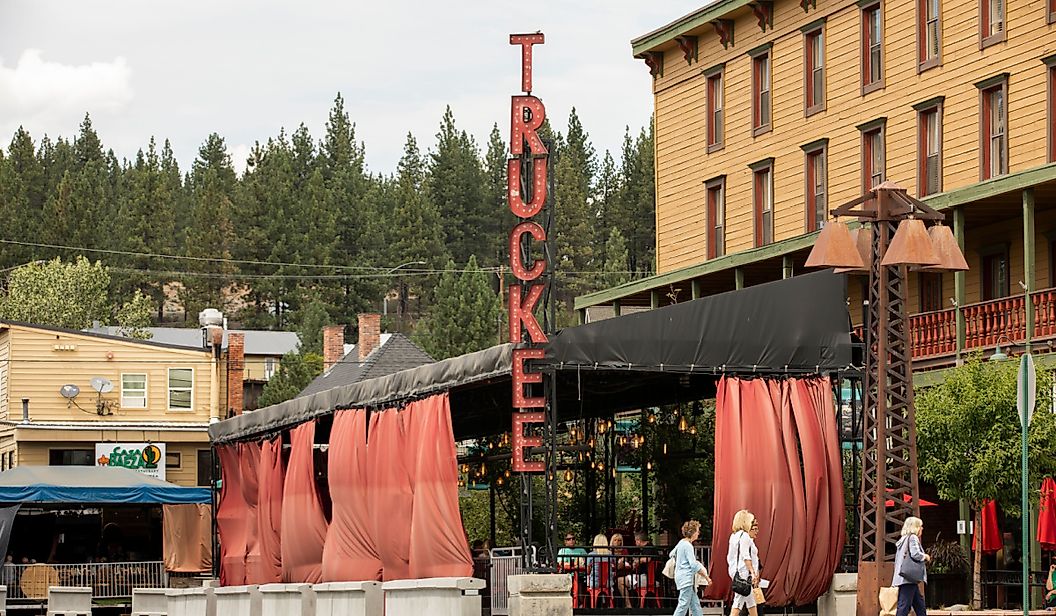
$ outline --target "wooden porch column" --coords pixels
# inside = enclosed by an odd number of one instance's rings
[[[621,305],[619,300],[615,300],[611,303],[616,317],[621,316]]]
[[[793,277],[793,264],[791,256],[785,255],[782,260],[782,279],[787,279]]]
[[[702,295],[702,286],[699,280],[695,279],[691,281],[691,299],[699,299]]]
[[[1035,312],[1032,299],[1032,294],[1035,290],[1036,285],[1035,236],[1035,205],[1034,192],[1032,188],[1027,188],[1022,192],[1023,218],[1024,264],[1025,304],[1026,336],[1025,345],[1028,353],[1031,349],[1035,323]]]
[[[656,309],[659,307],[660,299],[660,291],[655,289],[650,291],[650,309]]]
[[[577,319],[577,325],[582,325],[586,323],[586,315],[587,313],[585,308],[581,309],[575,310]]]
[[[957,270],[954,274],[954,293],[957,306],[956,313],[956,351],[958,364],[960,363],[961,355],[965,346],[966,332],[966,326],[963,312],[963,308],[966,302],[966,272]],[[965,222],[963,206],[956,206],[953,211],[953,231],[959,247],[963,254],[965,245]]]
[[[744,288],[745,284],[745,279],[744,272],[741,268],[737,268],[734,270],[735,278],[735,290],[740,290]]]

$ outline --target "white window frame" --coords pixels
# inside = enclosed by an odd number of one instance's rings
[[[274,357],[266,357],[264,361],[264,376],[265,380],[269,380],[274,377],[278,369],[278,359]]]
[[[120,407],[123,409],[145,409],[148,407],[149,395],[149,374],[145,373],[121,373]],[[126,388],[125,377],[143,376],[143,386],[142,390]],[[127,402],[126,391],[137,392],[142,391],[142,405],[138,406]],[[134,396],[138,399],[140,396]]]
[[[167,410],[173,412],[194,412],[195,405],[194,394],[195,376],[193,367],[171,367],[167,369],[166,398]],[[190,371],[191,377],[191,384],[189,388],[179,387],[176,388],[172,387],[172,378],[171,374],[173,370],[186,370]],[[190,402],[188,408],[172,407],[172,395],[173,391],[184,391],[189,389],[190,395]]]

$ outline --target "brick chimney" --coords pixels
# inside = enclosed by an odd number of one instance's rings
[[[243,390],[244,370],[245,366],[244,355],[244,333],[228,332],[227,364],[227,398],[229,414],[240,415],[244,410]]]
[[[340,325],[330,325],[323,328],[323,364],[324,372],[340,361],[344,354],[344,326]]]
[[[358,341],[357,346],[358,354],[358,358],[360,362],[364,361],[370,353],[380,345],[381,323],[381,315],[377,313],[358,314]]]

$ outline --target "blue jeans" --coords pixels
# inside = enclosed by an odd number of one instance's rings
[[[688,613],[692,616],[702,616],[702,610],[700,602],[693,585],[690,585],[683,588],[679,589],[679,594],[678,603],[673,616],[684,616]]]
[[[911,608],[915,612],[916,616],[926,616],[926,611],[924,597],[921,595],[918,584],[911,584],[907,583],[899,586],[898,600],[897,607],[896,616],[908,616]]]

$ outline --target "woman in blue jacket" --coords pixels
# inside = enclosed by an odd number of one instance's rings
[[[919,563],[929,563],[931,559],[929,555],[924,552],[920,539],[923,528],[922,519],[915,517],[909,517],[905,520],[901,533],[901,537],[896,546],[892,586],[899,588],[896,616],[908,616],[911,608],[917,616],[926,616],[926,611],[924,599],[920,592],[918,583],[909,582],[902,577],[900,570],[905,559],[909,558]],[[927,583],[927,573],[925,568],[923,582]]]
[[[695,520],[689,520],[682,525],[681,531],[683,537],[671,552],[669,556],[675,560],[675,573],[674,580],[679,594],[678,603],[673,616],[684,616],[688,613],[694,616],[702,616],[702,608],[698,597],[696,593],[694,581],[696,575],[704,570],[704,565],[696,560],[693,543],[699,537],[700,523]]]

